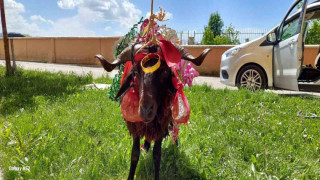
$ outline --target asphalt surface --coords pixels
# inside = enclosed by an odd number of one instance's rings
[[[109,73],[105,71],[102,67],[90,66],[83,66],[64,64],[53,64],[47,63],[29,62],[17,61],[17,66],[23,68],[21,69],[29,70],[33,70],[46,71],[56,73],[56,72],[69,73],[74,73],[80,76],[84,76],[90,73],[91,73],[94,78],[96,78],[107,75],[112,78],[116,75],[118,71],[116,70],[113,71]],[[226,89],[224,88],[233,89],[237,89],[234,87],[229,87],[220,83],[220,82],[219,78],[215,77],[206,77],[203,76],[195,78],[194,83],[200,85],[206,84],[211,86],[216,89]],[[5,66],[5,62],[4,60],[0,60],[0,65],[1,65]]]
[[[109,74],[112,78],[116,73],[116,71],[110,72],[112,73],[107,73],[103,68],[99,67],[81,66],[73,65],[55,64],[45,63],[31,62],[17,61],[17,66],[22,68],[26,70],[33,70],[46,71],[56,73],[56,72],[69,73],[74,73],[80,76],[84,76],[88,74],[88,73],[92,73],[93,77],[96,78]],[[5,62],[4,60],[0,60],[0,65],[1,65],[5,66]]]

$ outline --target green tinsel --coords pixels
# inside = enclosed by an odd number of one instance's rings
[[[115,55],[118,56],[124,49],[128,47],[130,43],[136,39],[138,35],[137,29],[139,24],[141,24],[143,21],[143,16],[138,23],[134,25],[131,29],[124,37],[120,42],[116,48],[116,52]],[[124,70],[125,64],[124,66],[123,64],[118,67],[119,68],[119,72],[115,76],[113,79],[113,82],[110,89],[109,94],[109,98],[114,101],[120,102],[120,101],[119,97],[117,100],[115,97],[117,94],[120,88],[120,85]]]

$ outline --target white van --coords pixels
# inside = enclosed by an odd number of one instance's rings
[[[307,91],[320,92],[320,53],[314,64],[307,66],[303,66],[304,44],[306,37],[308,24],[314,19],[320,19],[320,0],[318,0],[308,5],[308,0],[297,0],[290,8],[281,24],[259,39],[243,44],[237,46],[225,52],[222,56],[221,64],[220,81],[226,85],[244,87],[252,90],[263,89],[268,87],[298,91]]]

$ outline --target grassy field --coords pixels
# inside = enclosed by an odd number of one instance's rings
[[[4,179],[73,179],[125,179],[129,171],[130,155],[132,141],[121,116],[119,104],[108,100],[107,91],[84,90],[83,86],[94,81],[90,75],[86,77],[78,77],[74,75],[53,74],[41,72],[24,71],[15,77],[4,77],[4,68],[0,66],[0,164],[4,172]],[[163,143],[161,167],[161,179],[312,179],[320,179],[320,119],[309,119],[296,116],[299,111],[304,115],[311,113],[320,114],[320,100],[307,97],[290,97],[261,92],[214,90],[206,86],[195,86],[185,90],[191,106],[192,112],[189,126],[183,126],[179,138],[179,148],[173,146],[169,137]],[[153,168],[152,153],[143,153],[140,159],[136,173],[137,179],[153,179]],[[11,171],[12,167],[30,167],[30,171]],[[106,78],[100,78],[98,82],[111,81]]]

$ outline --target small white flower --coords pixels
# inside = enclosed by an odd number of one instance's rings
[[[305,138],[307,138],[309,136],[305,134],[305,135],[302,136]]]
[[[17,143],[14,141],[10,141],[9,143],[8,141],[8,146],[11,145],[15,145]]]

